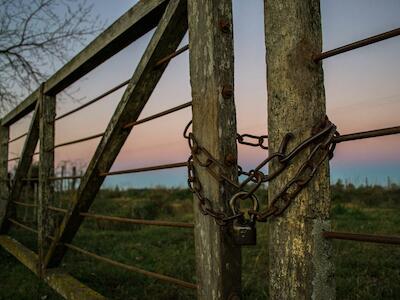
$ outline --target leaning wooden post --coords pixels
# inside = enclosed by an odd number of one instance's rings
[[[188,7],[190,55],[190,68],[193,108],[193,133],[199,144],[210,152],[214,157],[225,165],[225,171],[233,180],[237,180],[237,170],[236,159],[237,155],[236,138],[236,117],[233,93],[234,77],[233,71],[234,63],[232,15],[232,5],[231,0],[188,0]],[[231,237],[224,229],[220,227],[210,215],[202,215],[199,209],[199,200],[195,197],[194,201],[196,254],[198,283],[198,299],[239,299],[241,287],[241,248],[233,244]],[[202,167],[195,165],[198,177],[203,187],[201,192],[212,202],[213,208],[230,214],[227,203],[232,195],[232,188],[223,182],[218,182]]]
[[[0,224],[4,224],[4,219],[7,214],[6,212],[8,204],[9,198],[9,186],[10,184],[8,174],[8,151],[9,131],[9,127],[3,126],[0,125]],[[1,119],[0,122],[1,124]]]
[[[39,171],[39,196],[37,216],[38,220],[38,240],[39,266],[40,273],[43,277],[44,271],[44,260],[49,243],[47,237],[51,234],[48,210],[49,202],[53,200],[54,194],[54,181],[49,180],[49,178],[54,176],[54,144],[55,130],[54,123],[56,103],[56,98],[53,96],[47,96],[43,93],[44,89],[44,84],[41,85],[39,98],[40,104],[39,112],[40,110],[39,131],[40,148]]]
[[[324,119],[326,111],[322,64],[313,62],[312,56],[321,52],[322,40],[319,0],[265,0],[265,24],[267,59],[268,111],[269,153],[277,151],[280,143],[286,133],[293,132],[295,137],[289,144],[290,149],[301,141],[309,137],[313,128]],[[309,184],[296,198],[284,214],[270,221],[269,226],[269,264],[270,280],[269,285],[270,299],[333,299],[335,295],[335,288],[331,246],[329,241],[323,239],[321,233],[325,229],[330,230],[330,193],[329,166],[327,160]],[[304,161],[310,149],[297,158],[292,166],[270,183],[268,192],[269,200],[273,198],[294,175]],[[272,164],[270,171],[271,173],[279,166]]]

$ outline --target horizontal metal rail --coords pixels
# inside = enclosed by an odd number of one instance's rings
[[[6,160],[9,162],[14,161],[21,159],[21,157],[15,157],[11,159]],[[36,155],[37,155],[41,154],[38,152],[36,152],[31,155],[32,157]]]
[[[59,177],[56,176],[52,177],[47,178],[52,181],[64,180],[81,179],[82,179],[83,176],[67,176]],[[35,178],[37,177],[33,178],[26,178],[22,179],[23,181],[32,182],[32,181],[35,182],[39,181],[39,178]]]
[[[9,144],[14,142],[18,140],[23,138],[28,135],[28,132],[27,132],[23,134],[14,138],[9,140],[8,142]]]
[[[15,220],[11,218],[8,218],[9,221],[14,224],[24,229],[33,233],[37,233],[36,234],[39,232],[35,229],[30,227]]]
[[[55,121],[61,120],[62,119],[85,108],[97,102],[102,99],[118,90],[127,85],[130,81],[130,79],[129,79],[125,81],[107,91],[93,99],[82,105],[55,118]]]
[[[103,133],[105,132],[93,135],[83,138],[67,142],[56,145],[55,145],[53,149],[59,148],[61,147],[75,144],[87,141],[101,137],[105,134]]]
[[[322,234],[324,238],[329,239],[336,239],[353,241],[364,242],[378,243],[400,245],[400,237],[392,236],[375,235],[365,234],[352,233],[338,232],[324,231]]]
[[[375,43],[394,37],[400,35],[400,28],[398,28],[393,30],[380,34],[349,44],[335,49],[320,53],[313,58],[314,61],[317,62],[323,59],[330,57],[359,48]]]
[[[174,58],[188,50],[189,50],[189,45],[186,45],[184,46],[173,53],[163,58],[157,62],[156,61],[155,67],[158,67]]]
[[[342,135],[335,138],[335,143],[340,143],[345,141],[349,141],[363,139],[389,135],[398,134],[400,133],[400,126],[395,126],[397,127],[392,127],[380,129],[361,132],[358,132],[350,134]]]
[[[143,172],[160,170],[176,168],[185,167],[187,166],[187,162],[181,162],[177,163],[167,164],[161,165],[132,169],[123,170],[119,171],[109,172],[100,173],[99,176],[109,176],[125,174],[136,173]]]
[[[158,226],[165,227],[186,228],[194,228],[194,225],[190,223],[178,222],[167,221],[153,220],[135,219],[118,217],[101,215],[88,213],[80,213],[80,215],[86,218],[98,220],[103,220],[112,222],[117,223],[132,224],[139,225],[143,225]],[[57,207],[49,206],[48,209],[55,212],[66,213],[68,210],[60,208]]]
[[[83,176],[78,175],[76,176],[68,176],[58,177],[56,176],[52,177],[47,178],[52,181],[65,180],[81,179],[82,179]]]
[[[129,84],[130,80],[131,79],[128,79],[100,95],[80,106],[55,118],[55,122],[62,119],[87,107],[95,103],[109,95],[115,92],[125,86]],[[156,63],[156,67],[161,65],[175,57],[188,50],[189,49],[189,45],[187,45],[162,59]]]
[[[116,217],[100,215],[99,215],[87,213],[82,213],[79,215],[86,217],[86,218],[90,218],[98,220],[104,220],[117,223],[133,224],[140,225],[144,225],[159,226],[166,227],[187,228],[194,228],[194,225],[190,223],[176,222],[152,220],[135,219]]]
[[[67,212],[67,209],[64,209],[52,206],[48,206],[48,210],[56,212],[65,213]]]
[[[86,256],[108,264],[117,267],[130,271],[144,275],[150,277],[182,287],[190,289],[197,289],[197,285],[192,283],[168,276],[158,273],[149,271],[130,265],[124,264],[108,258],[98,255],[71,244],[66,243],[62,245],[64,245],[68,248],[75,251],[80,253]]]
[[[28,207],[32,207],[33,208],[38,206],[36,204],[21,202],[17,201],[13,201],[12,203],[16,204],[16,205]]]
[[[122,127],[125,128],[123,129],[130,128],[139,124],[147,122],[158,118],[172,113],[183,109],[191,106],[192,104],[192,100],[181,105],[175,107],[156,114],[150,116],[137,121],[126,124]]]
[[[10,162],[15,161],[20,159],[20,157],[16,157],[14,158],[9,159],[6,161]]]

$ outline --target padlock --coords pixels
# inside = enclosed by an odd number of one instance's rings
[[[238,219],[234,220],[233,225],[233,237],[235,244],[240,245],[256,245],[256,229],[254,221],[249,220],[251,219],[246,220],[243,218]]]
[[[244,219],[246,218],[242,215],[239,217],[233,220],[232,233],[234,241],[237,245],[256,245],[256,235],[255,216],[251,215],[249,219]],[[250,194],[243,191],[239,192],[232,197],[229,203],[232,211],[234,215],[240,215],[240,206],[235,203],[239,200],[250,198],[253,202],[253,211],[258,211],[259,207],[258,200],[254,194]]]

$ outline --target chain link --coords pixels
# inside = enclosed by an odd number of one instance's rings
[[[269,217],[281,215],[290,205],[294,199],[311,180],[314,176],[319,168],[327,158],[332,159],[336,144],[334,140],[339,134],[336,129],[336,126],[326,118],[319,128],[317,132],[287,153],[288,143],[295,137],[291,132],[285,135],[277,152],[270,155],[252,170],[246,171],[240,166],[238,166],[238,176],[246,176],[246,179],[240,184],[230,178],[224,171],[224,165],[212,156],[204,147],[200,146],[192,132],[189,132],[192,122],[191,120],[185,128],[183,135],[188,141],[191,152],[188,162],[188,185],[191,191],[195,194],[199,201],[199,207],[201,212],[214,218],[219,225],[224,225],[236,219],[243,218],[245,212],[235,209],[230,216],[223,212],[214,209],[211,200],[204,196],[201,183],[197,175],[196,167],[205,168],[210,175],[219,182],[223,181],[231,185],[236,191],[230,202],[231,207],[236,205],[232,201],[247,199],[251,199],[257,202],[253,209],[248,210],[248,214],[252,220],[256,220],[260,222],[265,222]],[[262,184],[270,181],[275,178],[285,170],[301,152],[307,148],[311,148],[310,153],[295,175],[282,189],[274,198],[266,209],[258,212],[258,201],[255,195],[256,192]],[[268,137],[267,135],[258,136],[247,134],[237,134],[236,138],[238,143],[264,149],[269,149],[263,144]],[[265,174],[260,170],[274,160],[279,164],[273,173]],[[255,139],[256,142],[245,141],[246,138]],[[246,190],[251,182],[253,185],[248,191]],[[219,172],[215,172],[214,168],[218,168]],[[201,154],[206,159],[200,159]]]

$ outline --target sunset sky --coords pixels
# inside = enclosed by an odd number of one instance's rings
[[[400,125],[400,36],[385,41],[327,59],[323,63],[324,68],[328,115],[342,134]],[[235,98],[237,109],[238,131],[256,134],[267,134],[266,79],[263,8],[263,0],[234,0],[235,76]],[[323,49],[328,50],[364,38],[400,27],[400,0],[321,0],[323,36]],[[181,112],[135,127],[112,168],[118,170],[185,161],[188,155],[186,143],[182,136],[182,130],[192,116],[189,108]],[[340,178],[350,180],[357,184],[363,183],[367,176],[370,183],[386,183],[388,175],[395,181],[400,181],[400,134],[392,136],[339,144],[331,165],[333,182]],[[70,87],[76,98],[83,98],[80,103],[58,100],[57,114],[63,113],[97,96],[131,76],[153,32],[128,47]],[[123,88],[94,105],[56,123],[56,144],[104,131],[111,116],[123,92]],[[172,61],[142,114],[143,117],[189,101],[191,97],[189,75],[188,52]],[[105,182],[108,186],[117,184],[124,187],[163,186],[185,186],[186,174],[184,169],[172,170],[111,177]],[[56,166],[64,160],[74,161],[81,166],[87,165],[100,139],[80,144],[56,149]],[[94,5],[94,12],[107,22],[107,26],[113,22],[137,1],[115,0],[91,0]],[[247,170],[267,156],[267,152],[239,146],[239,161]],[[25,118],[10,128],[12,138],[26,131],[30,118]],[[10,146],[10,157],[18,156],[23,143],[23,139]],[[187,36],[182,44],[187,44]]]

